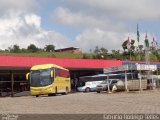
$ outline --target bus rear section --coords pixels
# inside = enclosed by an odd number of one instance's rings
[[[30,72],[28,76],[28,77],[30,80],[30,92],[32,96],[34,96],[38,97],[40,95],[50,95],[48,96],[59,94],[57,93],[66,94],[71,91],[71,86],[70,81],[69,70],[66,69],[62,67],[52,64],[44,64],[42,65],[37,65],[32,67]]]

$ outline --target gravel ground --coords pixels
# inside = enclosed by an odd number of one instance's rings
[[[131,92],[125,93],[127,92],[111,93],[113,94],[101,93],[99,94],[94,92],[90,93],[73,93],[66,95],[60,95],[48,97],[49,96],[41,96],[37,98],[33,96],[13,97],[14,98],[8,97],[0,98],[0,113],[2,114],[6,113],[19,114],[97,114],[104,114],[108,113],[113,114],[113,113],[124,114],[148,114],[160,114],[160,92],[159,90],[156,90],[152,91],[142,91],[141,93],[137,91],[138,92]]]

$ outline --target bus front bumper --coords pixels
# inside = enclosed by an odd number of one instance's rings
[[[31,87],[30,90],[32,96],[39,95],[44,95],[53,93],[53,87],[51,86],[46,86],[44,87]]]

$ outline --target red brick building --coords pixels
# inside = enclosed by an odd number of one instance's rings
[[[69,48],[57,49],[56,48],[55,52],[63,52],[76,53],[81,53],[83,52],[79,49],[81,48],[75,47],[67,47]]]

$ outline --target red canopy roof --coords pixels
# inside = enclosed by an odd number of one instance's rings
[[[27,57],[11,56],[0,56],[0,67],[30,67],[34,65],[41,64],[56,64],[63,67],[68,68],[107,68],[115,66],[121,66],[123,61],[117,60],[102,60],[86,59],[75,59],[59,58],[51,58],[35,57]]]

